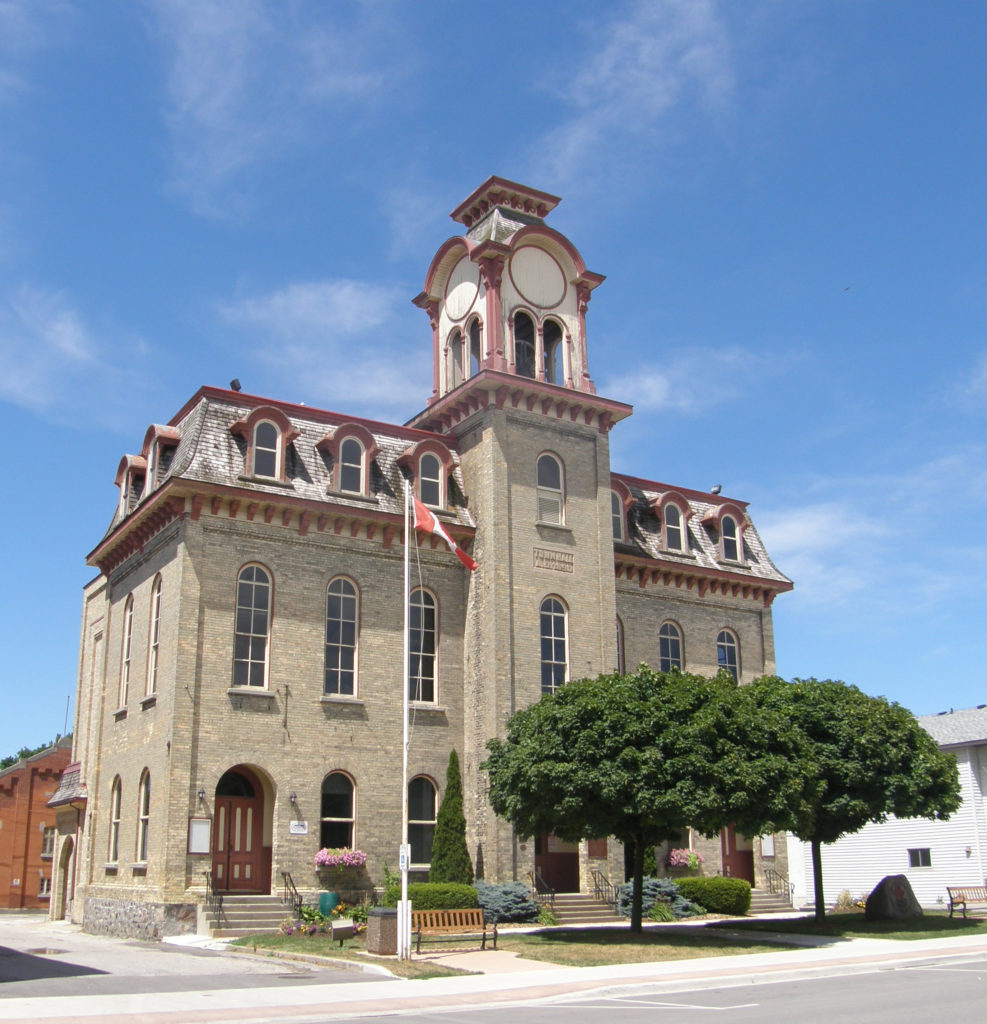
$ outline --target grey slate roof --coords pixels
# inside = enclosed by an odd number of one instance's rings
[[[978,744],[987,742],[987,704],[973,708],[952,710],[938,714],[919,716],[918,721],[940,746],[948,746],[964,744]]]
[[[724,570],[736,575],[788,584],[790,580],[776,568],[768,555],[763,543],[746,510],[746,503],[711,494],[703,494],[671,485],[614,474],[614,478],[626,484],[635,500],[627,514],[628,538],[626,542],[615,542],[615,552],[659,560],[666,564],[679,565],[685,571],[698,568]],[[669,490],[682,495],[687,501],[692,514],[688,520],[689,551],[680,553],[661,549],[661,523],[648,503]],[[702,521],[707,513],[723,504],[735,505],[743,511],[745,524],[743,532],[743,564],[725,563],[718,560],[718,543],[710,529]]]

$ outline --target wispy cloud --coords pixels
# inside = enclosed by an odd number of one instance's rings
[[[0,364],[5,368],[0,378],[0,400],[34,412],[57,422],[87,421],[118,422],[131,411],[124,396],[139,394],[135,382],[141,378],[131,360],[144,349],[132,339],[117,339],[116,344],[101,342],[65,293],[26,284],[13,288],[0,302]]]
[[[981,354],[965,377],[954,386],[953,395],[962,407],[981,414],[987,411],[987,350]]]
[[[577,72],[552,80],[571,112],[539,145],[539,152],[552,154],[547,159],[553,180],[568,181],[585,173],[586,157],[607,151],[611,162],[617,166],[630,147],[654,146],[668,134],[668,114],[691,101],[708,110],[725,104],[731,95],[733,87],[729,39],[712,0],[642,0],[632,5],[626,15],[596,29],[590,57]],[[565,82],[564,92],[556,83]]]
[[[430,380],[429,346],[401,344],[403,322],[401,316],[408,298],[405,290],[351,280],[294,283],[269,294],[243,297],[219,306],[221,317],[239,329],[238,344],[242,347],[245,337],[252,357],[281,379],[283,387],[299,391],[325,407],[345,403],[346,410],[369,416],[406,415],[417,410],[408,407],[408,393],[422,393]],[[418,390],[409,386],[416,380],[422,383]]]
[[[200,213],[225,216],[238,212],[248,201],[250,170],[270,163],[315,137],[324,138],[375,101],[386,78],[392,87],[400,69],[399,60],[380,61],[381,48],[397,54],[401,49],[389,46],[390,22],[373,3],[327,9],[307,7],[303,18],[297,5],[244,0],[232,5],[224,0],[144,0],[154,14],[158,36],[167,52],[167,121],[174,143],[173,187]]]
[[[29,82],[25,75],[25,65],[34,54],[63,34],[57,26],[64,21],[70,9],[67,3],[56,0],[43,5],[34,0],[0,0],[0,108],[11,102],[28,90]]]

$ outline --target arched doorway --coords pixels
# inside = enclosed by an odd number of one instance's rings
[[[70,836],[64,840],[59,856],[57,882],[56,905],[54,919],[59,920],[70,918],[74,884],[74,839]]]
[[[271,849],[263,844],[265,802],[264,789],[258,776],[248,767],[239,765],[224,773],[217,785],[215,793],[212,850],[212,868],[214,883],[218,891],[248,894],[270,894]]]
[[[542,834],[535,837],[535,867],[537,875],[543,883],[556,892],[567,893],[579,891],[579,867],[578,844],[562,840],[552,834]]]
[[[753,853],[753,845],[751,839],[736,832],[732,824],[721,832],[722,871],[724,876],[745,879],[753,886],[754,882]]]

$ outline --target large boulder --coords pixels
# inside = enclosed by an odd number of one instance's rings
[[[908,920],[922,918],[923,912],[914,894],[908,879],[904,874],[883,877],[868,897],[865,908],[865,916],[867,920]]]

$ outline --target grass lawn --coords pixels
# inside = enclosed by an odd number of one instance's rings
[[[755,932],[766,932],[841,937],[875,937],[906,940],[947,937],[952,935],[987,934],[987,917],[975,918],[949,917],[947,911],[926,911],[922,918],[910,921],[867,921],[862,911],[841,913],[828,913],[823,924],[817,925],[812,915],[784,920],[759,920],[731,919],[712,926]]]

